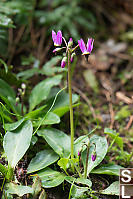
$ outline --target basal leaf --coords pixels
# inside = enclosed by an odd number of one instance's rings
[[[15,92],[14,91],[4,80],[0,79],[0,97],[1,95],[7,98],[10,96],[10,97],[15,98]]]
[[[92,186],[92,182],[88,179],[80,178],[75,178],[70,176],[66,176],[65,179],[67,181],[70,183],[72,183],[74,182],[75,185],[75,183],[78,184],[86,185],[90,187]]]
[[[37,105],[44,100],[46,100],[49,94],[52,87],[58,85],[59,85],[60,81],[61,81],[62,75],[57,75],[51,78],[48,78],[42,81],[34,87],[31,93],[29,100],[30,107],[29,111],[32,111],[36,106]]]
[[[58,160],[59,156],[52,150],[50,149],[46,149],[42,151],[41,151],[38,153],[36,155],[31,161],[28,167],[27,172],[30,173],[43,169],[50,165]]]
[[[23,156],[27,150],[29,148],[32,136],[33,129],[31,121],[26,121],[26,122],[12,132],[9,131],[5,134],[3,144],[4,149],[9,163],[12,168],[14,168],[18,162]]]
[[[119,195],[119,181],[116,181],[112,183],[109,187],[102,191],[101,190],[101,194],[114,195]]]
[[[22,123],[23,123],[24,119],[23,117],[22,119],[16,122],[12,123],[6,123],[4,127],[5,127],[6,131],[12,131],[19,127]]]
[[[46,112],[43,118],[39,118],[41,119],[38,121],[34,121],[33,124],[35,127],[39,126],[40,124],[43,125],[47,125],[56,124],[60,122],[60,120],[59,116],[51,112],[49,112],[46,116]]]
[[[105,164],[107,165],[103,165],[98,168],[92,170],[91,173],[100,174],[114,175],[119,176],[119,169],[120,169],[124,168],[118,165]]]
[[[40,136],[42,136],[46,141],[53,149],[59,156],[60,154],[60,157],[64,157],[65,158],[69,157],[70,153],[71,143],[70,137],[63,132],[59,130],[52,128],[47,128],[45,129],[39,130],[37,134]]]
[[[6,187],[8,194],[13,194],[17,195],[21,197],[26,194],[31,193],[32,194],[33,193],[33,189],[32,188],[28,186],[24,186],[12,183],[8,183],[6,186]]]
[[[59,185],[63,182],[65,178],[65,174],[61,173],[57,171],[55,171],[47,167],[48,168],[46,168],[41,171],[37,172],[37,174],[40,178],[42,183],[42,185],[44,188],[48,188],[55,187]]]

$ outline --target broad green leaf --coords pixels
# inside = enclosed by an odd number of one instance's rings
[[[23,117],[22,119],[16,122],[12,123],[6,123],[4,127],[5,127],[6,131],[12,131],[19,127],[22,123],[23,123],[24,119]]]
[[[52,87],[58,85],[59,85],[60,81],[61,81],[62,75],[57,75],[54,77],[48,78],[42,81],[34,87],[31,93],[29,100],[30,108],[29,110],[32,111],[36,106],[37,105],[44,100],[46,100],[49,94]]]
[[[30,78],[37,73],[39,73],[40,70],[37,68],[33,68],[31,69],[25,70],[18,73],[17,76],[19,78],[23,78],[21,79],[26,80]]]
[[[88,165],[87,174],[89,174],[93,168],[94,168],[100,164],[100,163],[104,158],[107,152],[108,146],[107,141],[105,137],[97,136],[98,135],[93,135],[90,139],[90,147],[89,152]],[[95,143],[96,147],[96,160],[94,162],[91,160],[91,156],[94,151],[94,149],[95,147],[93,143]],[[86,159],[86,149],[82,154],[82,159],[84,167],[85,167]]]
[[[87,193],[88,189],[88,187],[82,187],[74,185],[73,185],[71,193],[72,199],[78,199],[85,198],[84,195],[85,197],[85,193]]]
[[[54,75],[56,71],[57,72],[60,72],[64,70],[64,69],[59,68],[61,67],[55,67],[55,63],[56,64],[63,58],[61,56],[57,56],[55,57],[54,57],[43,66],[41,73],[46,75],[49,76]]]
[[[47,167],[48,168],[46,168],[41,171],[37,172],[37,174],[40,178],[42,183],[42,187],[47,188],[55,187],[59,185],[63,182],[65,178],[65,174],[61,173],[57,171],[55,171]]]
[[[69,97],[68,93],[67,93],[64,91],[62,91],[58,96],[52,109],[52,113],[53,112],[59,116],[60,117],[61,117],[67,112],[70,110],[69,107]],[[46,109],[49,110],[49,109],[53,103],[53,101],[55,97],[55,96],[59,91],[60,90],[56,88],[52,88],[50,93],[47,99],[47,103],[48,105]],[[73,94],[72,97],[73,107],[76,107],[80,105],[80,103],[75,103],[78,101],[79,97],[77,94]]]
[[[6,187],[8,194],[14,194],[20,196],[20,197],[26,194],[31,193],[32,194],[33,193],[33,189],[32,188],[28,186],[24,186],[12,183],[8,183],[7,185],[6,183]]]
[[[67,158],[61,158],[57,163],[60,167],[61,168],[66,172],[67,168],[67,163],[68,165],[69,159]]]
[[[15,98],[9,97],[11,96],[5,97],[1,95],[0,94],[0,98],[7,104],[8,107],[6,108],[9,109],[9,108],[13,110],[12,111],[17,115],[15,116],[19,119],[22,118],[18,116],[21,115],[21,105],[19,102],[17,107],[16,105],[16,101]],[[24,114],[26,112],[25,105],[24,107]]]
[[[35,110],[30,112],[27,114],[25,116],[26,119],[30,119],[35,118],[45,109],[47,105],[43,105],[45,106],[42,106]]]
[[[12,132],[8,131],[5,135],[4,138],[3,145],[8,161],[8,162],[12,168],[15,167],[18,162],[23,156],[27,150],[29,148],[32,136],[33,129],[31,121],[26,121],[26,122],[22,124],[19,128],[15,129],[14,132]]]
[[[72,183],[74,182],[75,185],[75,183],[78,184],[86,185],[90,187],[92,186],[92,182],[88,179],[80,178],[75,178],[70,176],[66,176],[65,179],[67,181],[70,183]]]
[[[104,190],[100,192],[101,194],[114,195],[119,195],[119,181],[116,181],[112,183],[109,187]]]
[[[53,109],[53,113],[55,113],[60,117],[62,117],[65,113],[69,112],[70,108],[69,109],[69,105],[61,107],[60,107],[54,110]],[[77,103],[71,106],[74,108],[80,105],[80,103]]]
[[[15,92],[14,91],[4,80],[0,79],[0,96],[3,96],[7,98],[10,96],[10,97],[15,98]]]
[[[46,141],[53,149],[59,156],[60,154],[60,157],[64,157],[65,158],[69,157],[70,153],[71,145],[71,141],[70,137],[63,132],[59,130],[52,128],[48,128],[40,130],[37,133],[38,135],[43,137]]]
[[[57,99],[53,108],[52,111],[53,112],[59,116],[60,117],[64,115],[65,113],[69,111],[69,95],[67,93],[63,92],[61,92],[57,98]],[[79,97],[78,95],[74,94],[72,96],[72,102],[73,104],[78,101]]]
[[[106,164],[107,165],[103,165],[96,169],[93,169],[91,172],[91,173],[100,174],[114,175],[119,176],[119,169],[120,169],[124,168],[118,165],[114,165]]]
[[[41,151],[38,153],[36,155],[31,161],[28,167],[27,172],[27,173],[31,173],[42,169],[45,168],[50,165],[57,161],[59,157],[53,150],[49,149],[44,149],[46,150]]]
[[[33,126],[36,127],[40,125],[40,124],[43,125],[47,125],[56,124],[60,122],[60,120],[59,116],[51,112],[49,112],[46,116],[46,112],[43,118],[39,118],[41,119],[39,121],[35,121],[33,122]]]
[[[36,136],[32,136],[31,141],[31,146],[34,146],[38,140],[38,137]]]
[[[107,128],[105,128],[104,131],[104,133],[109,135],[113,140],[114,138],[116,143],[117,143],[121,150],[123,150],[123,140],[120,136],[119,138],[119,133],[118,133],[114,130]]]

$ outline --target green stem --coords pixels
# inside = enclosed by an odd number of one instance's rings
[[[86,162],[85,167],[84,177],[86,180],[87,176],[87,172],[88,164],[89,153],[89,149],[90,143],[88,143],[87,148]]]
[[[24,105],[23,96],[21,96],[21,113],[23,117],[24,115],[24,113],[23,109]]]
[[[9,183],[12,179],[13,177],[13,168],[11,168],[8,164],[8,170],[6,175],[6,179]]]
[[[72,53],[73,52],[79,47],[79,43],[75,48],[72,49]]]
[[[80,178],[82,178],[82,174],[80,173],[79,169],[76,165],[75,163],[74,166]]]
[[[8,170],[7,169],[7,168],[0,163],[0,171],[5,178],[6,175]]]
[[[75,158],[74,157],[74,129],[73,114],[72,99],[72,94],[71,79],[71,68],[70,59],[71,53],[69,49],[68,50],[68,83],[69,95],[69,99],[70,113],[70,120],[71,134],[71,159]]]

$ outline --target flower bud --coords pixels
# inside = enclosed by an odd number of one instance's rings
[[[55,53],[63,49],[61,48],[55,48],[53,51],[53,53]]]
[[[72,47],[73,43],[73,42],[72,38],[70,38],[68,43],[68,47]]]
[[[21,96],[22,92],[22,89],[20,88],[18,88],[18,92]]]
[[[96,159],[96,153],[93,153],[91,156],[92,161],[94,162]]]
[[[17,106],[19,101],[20,101],[19,97],[16,97],[16,104],[15,105]]]
[[[27,84],[23,83],[21,84],[21,88],[25,90],[26,89],[26,85]]]
[[[72,52],[71,59],[71,64],[73,62],[74,58],[75,54],[76,56],[75,51],[73,54]]]
[[[64,68],[66,64],[67,60],[67,57],[64,57],[61,62],[61,68]]]

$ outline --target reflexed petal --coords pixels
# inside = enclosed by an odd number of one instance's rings
[[[91,38],[91,39],[88,38],[87,46],[87,50],[90,54],[92,50],[93,49],[93,45],[94,39]]]
[[[62,44],[62,32],[59,30],[57,33],[57,44],[60,45]]]
[[[94,39],[92,41],[91,48],[91,52],[93,48]]]
[[[57,43],[57,38],[56,34],[54,30],[52,30],[52,38],[54,43]]]
[[[87,51],[86,48],[85,44],[83,40],[84,39],[80,39],[79,41],[78,39],[78,43],[80,48],[83,54],[84,53]]]

